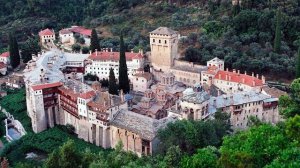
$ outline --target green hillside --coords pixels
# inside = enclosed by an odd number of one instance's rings
[[[15,31],[20,42],[26,40],[27,36],[35,34],[44,27],[53,28],[56,30],[73,25],[83,25],[90,28],[97,28],[101,38],[101,47],[118,49],[118,36],[121,29],[126,33],[126,42],[127,50],[142,48],[149,51],[148,41],[148,32],[160,26],[166,26],[174,29],[180,32],[182,36],[188,36],[181,40],[180,52],[184,57],[187,60],[199,63],[204,63],[208,60],[216,56],[225,60],[227,68],[237,69],[263,74],[272,79],[292,79],[295,75],[295,55],[300,42],[300,4],[299,0],[274,0],[270,1],[260,0],[243,0],[242,6],[232,6],[231,0],[210,0],[206,1],[202,0],[141,0],[21,0],[8,2],[5,0],[0,0],[1,11],[0,12],[0,47],[3,48],[7,46],[7,35],[9,31]],[[281,11],[281,17],[278,31],[280,35],[279,44],[279,49],[275,51],[274,45],[276,25],[277,21],[276,15],[277,11]]]

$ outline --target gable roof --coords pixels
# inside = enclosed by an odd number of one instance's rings
[[[79,26],[72,26],[72,27],[68,29],[68,30],[72,32],[77,33],[88,36],[92,36],[91,35],[92,30],[91,29],[87,29],[83,27]]]
[[[73,33],[69,30],[67,29],[63,29],[59,31],[59,34],[71,34]]]
[[[120,57],[120,53],[118,52],[101,52],[97,51],[99,52],[95,52],[90,55],[88,59],[95,60],[111,60],[118,61]],[[130,61],[134,59],[142,59],[143,57],[144,56],[140,53],[138,53],[126,52],[125,55],[127,61]]]
[[[169,28],[165,27],[160,27],[151,32],[150,33],[154,34],[169,35],[177,34],[177,31],[175,31]]]
[[[2,53],[0,56],[1,57],[10,57],[10,52],[7,51],[7,52]]]
[[[257,86],[261,86],[263,85],[263,81],[253,76],[251,76],[234,72],[226,71],[218,71],[214,78],[215,79],[223,80],[237,83],[241,83],[252,87]]]
[[[45,29],[39,32],[39,36],[40,36],[54,35],[55,34],[54,31],[47,28],[48,29]]]
[[[111,121],[111,124],[116,127],[124,129],[139,135],[143,139],[151,141],[152,140],[156,137],[157,133],[160,128],[164,128],[169,122],[175,121],[175,119],[170,117],[164,118],[159,120],[155,119],[139,114],[129,111],[121,109],[117,114],[115,118]]]

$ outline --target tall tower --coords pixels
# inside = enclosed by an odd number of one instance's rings
[[[160,71],[165,71],[163,72],[169,71],[169,69],[173,66],[174,60],[176,57],[177,59],[178,51],[178,32],[175,31],[166,27],[160,27],[155,30],[151,32],[150,33],[150,41],[151,53],[150,60],[152,65],[155,70]]]

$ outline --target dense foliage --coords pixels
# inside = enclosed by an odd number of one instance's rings
[[[119,75],[118,79],[119,85],[119,89],[123,91],[123,93],[128,93],[130,90],[130,88],[128,74],[128,70],[126,61],[125,48],[124,44],[123,35],[121,35],[120,38],[120,50],[119,67]]]
[[[114,72],[112,68],[110,68],[109,77],[109,86],[108,84],[109,88],[109,93],[113,95],[118,95],[118,88],[116,82],[116,80]]]
[[[20,59],[19,50],[18,43],[14,34],[12,33],[14,32],[10,32],[9,35],[9,47],[10,59],[10,63],[12,67],[13,68],[14,68],[18,67],[20,63]]]

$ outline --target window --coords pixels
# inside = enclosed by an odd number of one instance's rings
[[[161,40],[159,40],[159,43],[161,43]]]
[[[165,40],[165,44],[167,44],[167,40]]]
[[[153,39],[153,44],[155,41],[155,39]]]

